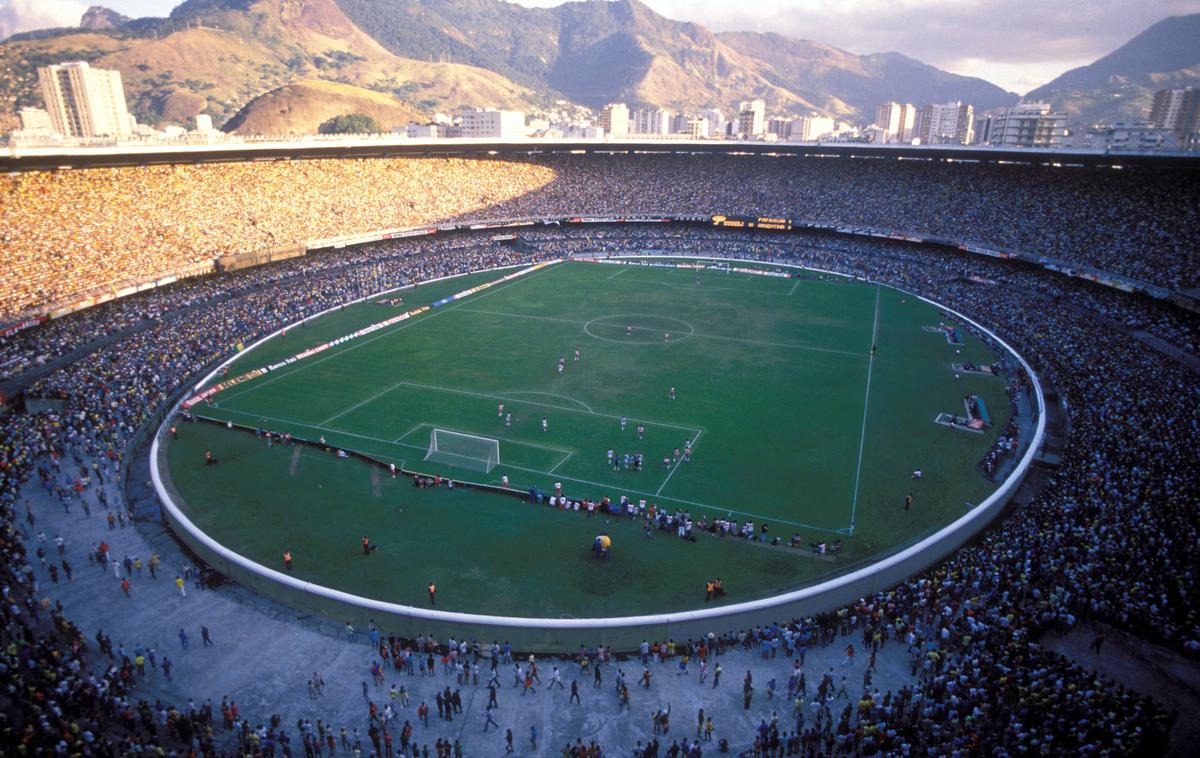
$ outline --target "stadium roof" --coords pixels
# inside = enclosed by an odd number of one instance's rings
[[[1118,169],[1143,167],[1200,169],[1200,153],[1166,152],[1109,152],[1087,149],[1056,149],[977,146],[920,146],[859,143],[807,143],[707,140],[594,140],[538,139],[506,140],[470,139],[416,139],[382,137],[374,138],[306,138],[290,141],[225,141],[206,143],[157,143],[78,147],[10,147],[0,158],[0,168],[6,171],[38,170],[156,164],[348,157],[604,154],[746,155],[818,158],[880,159]]]

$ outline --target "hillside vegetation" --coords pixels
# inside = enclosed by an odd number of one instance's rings
[[[61,30],[15,37],[0,45],[0,90],[10,122],[19,107],[42,104],[36,89],[36,67],[66,60],[82,60],[121,71],[131,111],[139,121],[153,125],[186,124],[198,113],[208,113],[221,125],[259,96],[294,82],[328,81],[382,93],[404,104],[415,117],[424,112],[467,106],[528,107],[533,93],[492,72],[456,63],[433,63],[405,58],[389,52],[346,17],[333,0],[189,0],[174,10],[168,19],[144,19],[103,31]],[[303,132],[303,123],[287,124],[274,120],[283,133]]]
[[[362,114],[371,118],[384,130],[403,127],[410,121],[421,118],[421,114],[410,106],[389,95],[341,83],[317,80],[300,80],[281,87],[254,98],[223,126],[225,131],[246,134],[275,135],[300,135],[317,133],[319,125],[334,117],[350,114]]]

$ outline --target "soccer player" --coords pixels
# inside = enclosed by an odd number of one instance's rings
[[[564,364],[560,362],[557,367],[557,374],[562,375],[564,371]]]
[[[676,389],[673,385],[669,391],[669,399],[673,400],[676,399]]]
[[[574,352],[574,361],[577,361],[576,362],[580,360],[580,351],[577,347]]]
[[[904,510],[909,511],[912,503],[913,497],[911,493],[907,493],[905,497],[905,501]]]
[[[620,422],[620,430],[624,433],[627,423],[627,417],[621,417]]]
[[[631,337],[632,335],[632,325],[627,325],[626,333],[627,337]]]
[[[498,405],[498,417],[500,417],[504,415],[504,404],[505,403],[501,402]]]
[[[670,337],[670,336],[669,332],[664,332],[664,342],[668,342]]]
[[[607,461],[610,466],[613,462],[614,456],[614,450],[610,448],[607,451]]]
[[[505,415],[505,426],[507,427],[511,427],[511,412],[510,412]]]
[[[548,419],[544,416],[541,421],[541,427],[543,432],[548,431]]]
[[[644,425],[640,424],[637,427],[637,436],[639,440],[643,439],[645,430]]]

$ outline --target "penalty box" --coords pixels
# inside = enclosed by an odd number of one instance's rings
[[[513,486],[550,485],[542,476],[553,476],[577,484],[604,487],[605,493],[590,489],[577,493],[595,496],[612,493],[622,488],[653,492],[667,481],[674,466],[674,449],[683,451],[688,440],[694,444],[702,429],[630,418],[622,432],[619,416],[559,408],[530,407],[523,403],[506,404],[506,412],[511,406],[514,419],[511,427],[506,427],[493,408],[488,423],[466,425],[450,423],[450,419],[423,422],[410,429],[394,442],[398,445],[427,453],[434,429],[499,441],[499,462],[485,478],[498,481],[501,474],[507,474]],[[642,471],[634,471],[633,457],[640,453],[643,457]],[[424,462],[426,467],[437,470],[437,460]],[[639,423],[645,428],[640,440],[636,434]],[[614,452],[615,465],[609,462],[607,451]],[[541,419],[547,420],[546,430],[542,432]],[[630,456],[629,469],[625,465],[625,454]],[[664,465],[664,458],[671,459],[669,467]],[[471,469],[466,465],[457,468]]]

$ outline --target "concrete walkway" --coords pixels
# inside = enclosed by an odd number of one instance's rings
[[[1200,742],[1200,662],[1132,636],[1120,630],[1105,625],[1088,622],[1081,624],[1062,637],[1047,635],[1042,641],[1042,645],[1071,659],[1079,665],[1133,690],[1152,695],[1163,707],[1178,714],[1170,736],[1170,756],[1195,756]],[[1099,653],[1089,647],[1101,632],[1106,636]]]
[[[485,673],[479,685],[461,685],[464,711],[451,722],[437,721],[432,697],[445,687],[460,688],[452,674],[429,677],[397,675],[388,667],[383,687],[372,685],[368,667],[376,655],[367,643],[352,644],[335,632],[324,633],[271,602],[234,585],[205,591],[188,582],[185,597],[175,588],[174,577],[182,572],[187,559],[156,521],[110,530],[93,491],[86,494],[93,516],[85,516],[77,500],[68,512],[34,483],[25,492],[38,519],[27,538],[32,550],[39,531],[45,534],[49,558],[57,558],[53,540],[60,534],[67,539],[66,558],[73,566],[73,581],[50,582],[47,570],[36,566],[43,593],[63,604],[68,618],[77,623],[91,641],[99,629],[130,651],[138,644],[155,649],[160,668],[148,671],[132,697],[152,701],[158,697],[180,706],[229,697],[251,725],[266,724],[276,714],[293,739],[293,752],[302,750],[295,724],[300,717],[358,731],[367,750],[368,706],[362,690],[383,709],[391,684],[406,686],[411,702],[393,725],[394,734],[406,719],[415,725],[414,740],[431,745],[437,738],[460,739],[466,755],[501,755],[505,729],[512,728],[517,755],[560,755],[565,743],[596,740],[609,756],[628,754],[636,744],[652,738],[651,712],[671,706],[671,732],[663,742],[664,751],[673,738],[695,738],[698,709],[714,717],[714,742],[704,748],[715,753],[716,739],[727,738],[735,752],[752,744],[757,723],[778,714],[781,732],[794,730],[794,715],[785,693],[793,661],[782,656],[765,660],[758,653],[730,652],[718,659],[724,670],[719,687],[699,683],[697,666],[679,676],[674,663],[651,664],[653,682],[647,691],[638,684],[642,666],[634,659],[605,667],[603,687],[594,688],[591,675],[580,676],[578,664],[543,657],[539,665],[546,685],[552,665],[561,667],[567,687],[521,697],[508,667],[500,667],[499,730],[483,731],[487,693]],[[867,656],[860,652],[851,666],[842,666],[844,644],[861,641],[855,636],[809,651],[804,665],[810,699],[823,673],[832,668],[838,688],[845,676],[849,700],[837,700],[835,715],[860,695]],[[100,540],[108,541],[112,557],[139,556],[146,565],[152,549],[163,559],[156,579],[145,569],[131,578],[131,596],[126,598],[112,569],[90,562],[86,554]],[[872,686],[883,693],[912,683],[905,646],[893,641],[880,650]],[[630,685],[631,710],[621,712],[613,684],[617,669],[623,669]],[[755,689],[751,708],[742,708],[742,678],[751,671]],[[323,696],[311,699],[306,681],[317,671],[327,683]],[[418,723],[415,708],[424,699],[433,711],[428,728]],[[582,704],[569,704],[571,679],[579,678]],[[173,681],[168,681],[160,667],[165,656],[173,662]],[[110,503],[123,502],[115,484],[106,484]],[[201,644],[201,625],[208,626],[214,645]],[[776,679],[776,698],[767,699],[767,681]],[[528,741],[534,725],[540,736],[536,750]],[[181,628],[190,639],[186,649],[178,636]],[[145,472],[144,466],[134,465],[135,476]]]

